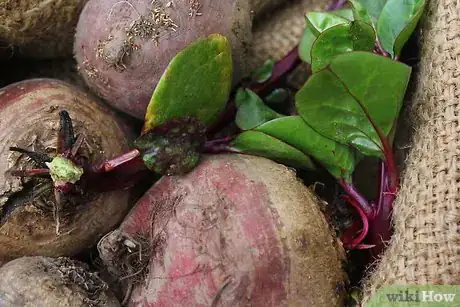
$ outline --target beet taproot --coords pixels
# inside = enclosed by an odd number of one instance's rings
[[[252,27],[249,2],[245,0],[156,0],[121,1],[115,0],[90,0],[82,12],[78,23],[74,47],[74,51],[81,73],[91,90],[116,108],[140,119],[144,118],[146,109],[156,85],[173,57],[194,40],[216,33],[225,35],[231,43],[234,61],[235,81],[239,76],[247,74],[246,56],[250,42]]]
[[[0,40],[3,40],[14,48],[14,55],[21,57],[42,58],[52,58],[70,56],[72,52],[75,30],[78,21],[79,15],[87,0],[75,0],[71,1],[51,0],[8,0],[0,2],[0,18],[1,22],[0,31]]]
[[[286,167],[264,158],[235,154],[224,154],[213,156],[206,156],[194,170],[185,176],[163,177],[141,198],[118,229],[108,234],[99,242],[98,247],[101,257],[112,273],[133,287],[129,306],[328,306],[342,306],[347,277],[343,271],[344,251],[327,223],[314,194],[297,179],[295,173]]]
[[[101,279],[97,273],[90,271],[88,266],[84,263],[66,258],[54,258],[35,256],[33,257],[22,257],[11,261],[0,268],[0,306],[5,307],[110,307],[117,307],[121,306],[112,292],[108,289],[108,285]]]
[[[107,108],[99,104],[88,95],[63,82],[52,79],[33,79],[10,85],[0,90],[0,261],[31,255],[52,256],[71,256],[96,243],[102,235],[114,228],[123,218],[128,211],[132,202],[130,189],[103,193],[87,193],[83,190],[72,195],[60,209],[54,201],[52,184],[47,178],[34,178],[12,176],[12,169],[27,169],[36,168],[36,163],[22,153],[11,151],[9,147],[18,147],[55,155],[60,121],[59,115],[62,110],[68,111],[74,123],[75,133],[83,134],[84,140],[79,150],[88,161],[96,163],[113,157],[128,150],[133,136],[128,127]]]

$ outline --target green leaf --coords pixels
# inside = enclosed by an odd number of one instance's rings
[[[273,60],[269,59],[270,60],[266,60],[264,64],[260,67],[254,70],[253,74],[252,75],[252,80],[253,80],[258,83],[263,83],[267,81],[271,78],[273,70],[275,63]]]
[[[260,156],[273,160],[291,167],[308,170],[316,168],[310,158],[299,150],[277,139],[258,131],[247,131],[238,135],[236,139],[230,144],[233,148],[245,153],[253,155]]]
[[[328,29],[337,25],[342,24],[350,23],[350,14],[349,10],[338,10],[340,11],[328,12],[311,12],[307,13],[306,18],[307,25],[301,38],[299,45],[299,56],[304,62],[311,63],[311,49],[316,39],[320,34]]]
[[[332,12],[334,14],[347,19],[350,21],[353,21],[354,19],[354,17],[353,10],[349,9],[339,9],[341,10],[336,10]]]
[[[231,47],[227,37],[214,33],[206,38],[199,39],[189,45],[177,54],[169,64],[155,89],[146,113],[144,131],[148,130],[174,118],[189,117],[195,117],[207,125],[215,121],[223,110],[229,97],[231,88],[233,69]]]
[[[296,106],[303,119],[316,131],[326,137],[345,145],[353,146],[365,155],[382,157],[382,146],[379,135],[374,126],[386,137],[392,128],[401,108],[411,71],[409,66],[376,54],[364,52],[352,52],[339,55],[333,59],[327,68],[312,75],[304,86],[296,95]]]
[[[345,18],[330,12],[309,12],[306,16],[307,20],[307,24],[310,29],[315,36],[317,36],[326,30],[330,28],[339,24],[347,23],[351,22]]]
[[[311,50],[311,54],[312,60],[311,64],[313,73],[327,66],[330,61],[336,56],[343,53],[354,51],[373,51],[375,44],[375,33],[372,27],[365,23],[360,21],[357,21],[349,23],[334,26],[326,30],[318,36]]]
[[[374,27],[371,17],[369,16],[367,11],[365,7],[363,6],[359,0],[349,0],[352,6],[352,8],[354,20],[359,20],[364,22]]]
[[[240,88],[237,92],[235,100],[238,110],[236,117],[236,123],[239,128],[243,130],[249,130],[258,126],[268,121],[278,117],[282,116],[265,105],[261,98],[255,93],[249,89]]]
[[[363,9],[367,12],[367,14],[370,18],[375,29],[377,28],[377,24],[381,13],[385,5],[388,0],[352,0],[352,4],[356,9],[356,3],[359,3]],[[399,0],[402,1],[406,1],[404,0]],[[359,10],[362,11],[362,9]]]
[[[388,1],[382,11],[378,22],[377,31],[379,39],[384,50],[394,57],[399,55],[404,45],[412,34],[423,13],[425,2],[424,0],[388,0]]]
[[[316,37],[312,30],[307,26],[301,38],[299,45],[299,56],[304,62],[311,63],[311,49],[316,39]]]
[[[265,97],[265,102],[270,105],[270,104],[275,105],[282,103],[284,103],[289,97],[289,91],[283,88],[276,88],[278,89],[274,89],[270,94]]]
[[[299,116],[286,116],[286,117],[275,119],[264,124],[254,130],[267,134],[284,142],[313,157],[321,163],[332,175],[338,179],[344,179],[348,182],[351,182],[351,177],[356,165],[360,159],[360,155],[352,148],[338,143],[321,135],[314,130]]]

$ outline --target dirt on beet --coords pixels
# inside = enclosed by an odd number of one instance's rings
[[[60,234],[61,228],[65,228],[73,223],[73,219],[80,210],[85,210],[85,205],[90,204],[98,198],[97,194],[89,192],[77,183],[75,192],[64,198],[59,206],[56,202],[51,178],[19,177],[8,175],[10,184],[9,189],[1,191],[0,206],[1,210],[0,221],[0,226],[4,225],[12,215],[21,215],[20,221],[27,224],[38,219],[42,220],[51,221],[55,224],[56,234]],[[47,128],[38,127],[27,132],[14,146],[38,152],[47,153],[50,157],[56,154],[56,141],[59,130],[59,121],[48,121],[42,124]],[[99,137],[85,135],[84,140],[79,152],[87,161],[97,161],[102,158],[103,152],[100,146],[101,141]],[[40,167],[24,154],[12,151],[8,157],[8,170],[18,169],[23,170]],[[77,133],[81,132],[85,124],[74,120],[74,128]],[[57,107],[50,107],[49,112],[56,113]]]

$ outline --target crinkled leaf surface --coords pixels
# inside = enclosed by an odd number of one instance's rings
[[[382,11],[378,23],[377,30],[379,39],[384,50],[393,56],[399,56],[400,53],[404,45],[412,34],[423,13],[425,2],[424,0],[388,0],[388,1]]]
[[[359,21],[349,23],[341,24],[331,27],[320,34],[314,43],[311,50],[311,55],[312,59],[311,64],[311,68],[313,72],[323,69],[334,57],[340,54],[353,51],[373,51],[375,44],[375,33],[372,27],[364,22]]]
[[[229,97],[231,87],[233,70],[232,57],[230,43],[225,36],[214,34],[205,38],[197,40],[189,45],[176,55],[168,66],[155,89],[146,113],[144,131],[148,130],[174,118],[189,117],[194,117],[208,125],[216,119],[224,108]]]
[[[271,78],[275,63],[273,60],[269,59],[260,67],[254,70],[252,74],[252,78],[255,82],[259,83],[263,83],[267,81]]]
[[[134,147],[141,152],[144,163],[149,169],[161,175],[178,175],[186,173],[193,169],[199,161],[204,143],[206,138],[205,136],[206,128],[201,122],[194,118],[184,117],[183,118],[170,120],[162,124],[151,129],[134,141]]]
[[[400,111],[410,75],[411,69],[406,65],[376,54],[365,52],[351,52],[336,56],[326,68],[312,75],[304,86],[296,95],[296,106],[303,119],[315,130],[322,135],[345,145],[353,146],[365,155],[382,157],[382,145],[378,133],[374,127],[380,130],[384,137],[388,135]]]
[[[299,150],[273,137],[258,131],[245,131],[237,136],[237,137],[231,144],[232,147],[244,153],[260,156],[273,160],[291,167],[302,169],[314,169],[315,167],[310,158],[305,154]]]
[[[260,97],[255,93],[249,89],[240,88],[237,93],[235,98],[235,102],[238,108],[238,111],[236,117],[236,123],[239,128],[243,130],[249,130],[258,126],[268,121],[278,117],[283,116],[266,106]]]
[[[343,179],[350,183],[352,174],[356,166],[360,159],[360,155],[352,148],[338,143],[321,135],[314,130],[299,116],[288,116],[272,120],[256,128],[255,130],[264,133],[280,140],[315,158],[334,176],[339,179]]]

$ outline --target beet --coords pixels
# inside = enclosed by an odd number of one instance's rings
[[[10,151],[10,147],[18,147],[54,155],[56,151],[60,112],[66,110],[72,118],[76,134],[83,134],[84,141],[78,152],[90,162],[96,163],[127,151],[134,134],[108,109],[99,104],[88,95],[61,81],[50,79],[34,79],[13,84],[0,90],[0,232],[0,262],[27,255],[58,256],[68,256],[73,255],[96,243],[101,236],[117,225],[128,211],[133,201],[129,189],[105,193],[88,193],[82,188],[78,190],[61,206],[57,206],[50,180],[46,178],[23,178],[12,175],[12,170],[36,168],[35,163],[24,154]]]
[[[29,307],[52,307],[56,306],[63,307],[86,307],[90,306],[97,307],[117,307],[121,306],[112,292],[108,289],[108,285],[99,277],[97,273],[90,271],[88,266],[80,261],[76,261],[66,258],[52,258],[36,256],[34,257],[22,257],[9,262],[0,269],[0,273],[2,277],[0,280],[0,305],[3,307],[16,307],[20,306]]]
[[[118,229],[104,237],[98,244],[101,257],[112,273],[120,278],[128,289],[133,287],[129,306],[337,306],[342,306],[345,295],[346,274],[342,271],[343,249],[328,225],[315,196],[298,180],[293,172],[284,166],[264,158],[234,154],[206,156],[193,171],[184,176],[163,177],[141,198]]]
[[[216,33],[224,34],[231,42],[235,64],[235,80],[248,73],[246,60],[252,27],[249,0],[159,0],[155,1],[143,0],[134,2],[113,0],[90,0],[81,13],[75,40],[74,51],[82,75],[91,89],[114,107],[135,117],[142,119],[156,85],[169,63],[176,54],[194,40]]]

